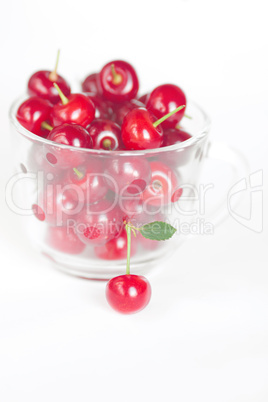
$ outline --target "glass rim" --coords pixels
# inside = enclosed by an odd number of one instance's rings
[[[72,151],[85,152],[92,155],[118,156],[129,156],[148,155],[167,152],[174,151],[190,147],[192,145],[197,143],[208,135],[209,130],[211,125],[211,121],[209,117],[206,113],[197,103],[190,100],[188,103],[189,105],[193,105],[202,115],[204,122],[201,129],[194,135],[190,138],[182,142],[175,144],[163,147],[150,149],[138,150],[117,150],[113,151],[85,148],[74,147],[69,145],[60,144],[39,136],[31,132],[22,126],[19,122],[16,117],[16,113],[19,106],[27,97],[26,94],[16,99],[12,104],[9,110],[9,119],[12,124],[20,134],[29,139],[44,144],[55,147],[64,149],[68,149]]]

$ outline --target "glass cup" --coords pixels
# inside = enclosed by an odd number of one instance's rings
[[[144,224],[159,220],[168,222],[178,229],[181,224],[188,225],[195,219],[191,213],[197,200],[196,191],[200,174],[204,161],[215,148],[207,141],[211,122],[205,112],[193,102],[188,102],[187,113],[192,119],[183,118],[183,129],[191,134],[191,138],[183,142],[163,148],[138,151],[107,151],[76,148],[58,144],[37,136],[22,127],[16,118],[16,111],[24,99],[22,98],[14,102],[10,110],[10,118],[15,168],[15,172],[9,181],[7,187],[7,199],[9,207],[16,213],[24,216],[23,222],[33,244],[60,269],[67,273],[86,278],[106,279],[125,273],[126,261],[126,236],[123,221],[130,221],[137,229]],[[158,242],[144,239],[137,231],[137,237],[132,236],[131,272],[137,274],[145,274],[173,253],[180,245],[184,238],[179,231],[168,241]],[[215,158],[225,159],[234,166],[243,165],[242,159],[235,151],[220,148]]]

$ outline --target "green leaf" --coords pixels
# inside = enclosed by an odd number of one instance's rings
[[[159,221],[155,221],[145,225],[139,228],[139,230],[143,237],[147,238],[148,239],[160,241],[166,240],[172,237],[176,230],[174,227],[167,223]]]

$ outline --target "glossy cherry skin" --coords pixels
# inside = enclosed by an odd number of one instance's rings
[[[107,119],[109,120],[113,115],[112,103],[108,101],[105,101],[101,96],[91,93],[86,93],[85,95],[89,97],[89,98],[93,103],[95,107],[95,119]]]
[[[38,198],[36,203],[32,205],[32,209],[35,216],[38,220],[43,221],[53,226],[64,226],[68,224],[68,220],[72,220],[80,213],[82,208],[80,204],[80,195],[78,191],[70,186],[62,184],[58,182],[58,183],[46,184],[43,189],[38,195]]]
[[[93,103],[86,95],[80,94],[71,94],[68,98],[68,103],[64,105],[61,101],[54,106],[51,112],[51,116],[52,124],[55,127],[64,123],[73,123],[78,124],[85,127],[92,122],[95,117],[95,107]]]
[[[80,201],[86,204],[91,204],[99,201],[104,198],[108,190],[108,187],[105,179],[103,176],[103,164],[101,160],[97,158],[91,158],[80,166],[75,169],[69,169],[66,175],[66,182],[76,186],[83,191],[83,196]]]
[[[122,229],[123,223],[123,219],[122,214],[118,207],[115,206],[114,203],[108,200],[104,199],[97,203],[86,206],[77,219],[76,233],[82,242],[86,244],[93,245],[101,245],[112,239],[118,235]]]
[[[143,103],[136,99],[134,99],[125,102],[121,104],[115,104],[114,109],[114,118],[117,124],[122,125],[124,117],[132,110],[137,108],[144,107],[146,106]]]
[[[87,130],[83,127],[79,125],[75,124],[70,124],[66,123],[61,125],[54,128],[50,133],[47,138],[47,139],[56,143],[61,144],[67,145],[78,148],[92,148],[92,140]],[[73,150],[62,148],[50,146],[46,145],[45,148],[45,156],[48,162],[52,165],[56,167],[62,168],[71,167],[73,168],[83,163],[84,159],[83,153],[77,152]]]
[[[123,121],[122,128],[122,139],[126,149],[135,150],[153,149],[161,146],[163,141],[163,132],[161,126],[154,127],[153,124],[157,119],[149,111],[144,108],[136,108],[129,112],[125,117]]]
[[[154,89],[150,95],[148,100],[146,104],[147,109],[149,110],[159,119],[180,106],[185,105],[186,107],[186,97],[184,93],[178,86],[171,84],[166,84],[158,87]],[[162,123],[162,128],[174,128],[181,120],[185,112],[185,108],[184,108],[170,117]]]
[[[93,121],[87,128],[87,130],[92,139],[93,143],[93,149],[100,149],[112,151],[117,149],[121,149],[123,145],[121,138],[121,129],[117,124],[112,121],[108,120],[99,119]]]
[[[150,205],[159,206],[168,204],[172,202],[176,202],[182,194],[182,190],[179,186],[177,176],[173,170],[164,163],[154,161],[150,163],[152,175],[151,181],[145,190],[142,195],[144,201],[145,201]]]
[[[150,284],[146,278],[142,276],[136,275],[123,275],[112,278],[107,284],[106,287],[106,298],[110,306],[115,310],[120,313],[127,314],[135,313],[141,310],[147,306],[150,300],[151,296],[151,288]]]
[[[175,129],[168,129],[164,130],[164,137],[162,147],[173,145],[187,140],[192,137],[191,136],[191,135],[184,131],[183,130],[174,128]]]
[[[127,257],[127,238],[126,231],[122,230],[120,234],[115,238],[111,240],[105,244],[101,246],[94,247],[94,251],[97,257],[102,259],[109,260],[113,260],[126,259]],[[136,238],[132,235],[131,244],[131,257],[132,257],[136,254],[137,248],[137,242]]]
[[[102,92],[99,80],[99,74],[97,73],[93,73],[86,77],[82,84],[82,88],[83,92],[90,92],[96,94],[101,95]]]
[[[73,228],[69,227],[48,226],[46,236],[46,243],[51,247],[61,252],[69,254],[78,254],[82,253],[86,246],[81,241],[77,236]]]
[[[31,96],[36,95],[43,98],[48,100],[52,103],[55,104],[60,101],[59,95],[56,89],[53,85],[54,83],[58,84],[59,88],[60,88],[64,95],[68,97],[70,94],[70,86],[64,78],[58,74],[56,74],[57,78],[52,80],[50,78],[51,71],[39,71],[33,74],[30,78],[28,82],[28,92]]]
[[[128,63],[124,61],[120,60],[116,60],[109,63],[104,66],[101,71],[99,77],[103,96],[108,100],[115,102],[123,102],[135,98],[139,88],[139,84],[137,75],[133,67]],[[112,65],[114,65],[115,72],[120,78],[120,82],[115,82],[112,72]]]
[[[16,116],[20,124],[25,128],[35,134],[44,137],[46,136],[44,131],[42,130],[41,125],[44,121],[49,121],[52,108],[52,104],[48,101],[37,96],[33,96],[22,103],[18,109]]]
[[[134,195],[138,194],[144,191],[146,187],[150,182],[151,178],[151,171],[149,162],[145,159],[139,158],[131,158],[122,156],[118,158],[114,158],[107,163],[104,172],[107,176],[106,178],[108,187],[112,190],[117,194]]]

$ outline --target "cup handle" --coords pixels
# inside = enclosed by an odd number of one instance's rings
[[[243,178],[249,175],[250,167],[249,169],[249,164],[245,156],[241,152],[236,149],[229,146],[223,143],[217,142],[209,142],[208,144],[207,151],[205,157],[209,159],[221,161],[231,166],[232,170],[231,175],[228,186],[228,190],[225,195],[221,198],[215,207],[212,212],[211,211],[205,219],[213,222],[213,226],[215,227],[222,223],[229,215],[229,211],[230,201],[228,194],[233,185]],[[243,197],[243,193],[241,191],[240,196],[236,197],[235,203],[232,203],[232,208],[236,208],[240,203]]]

